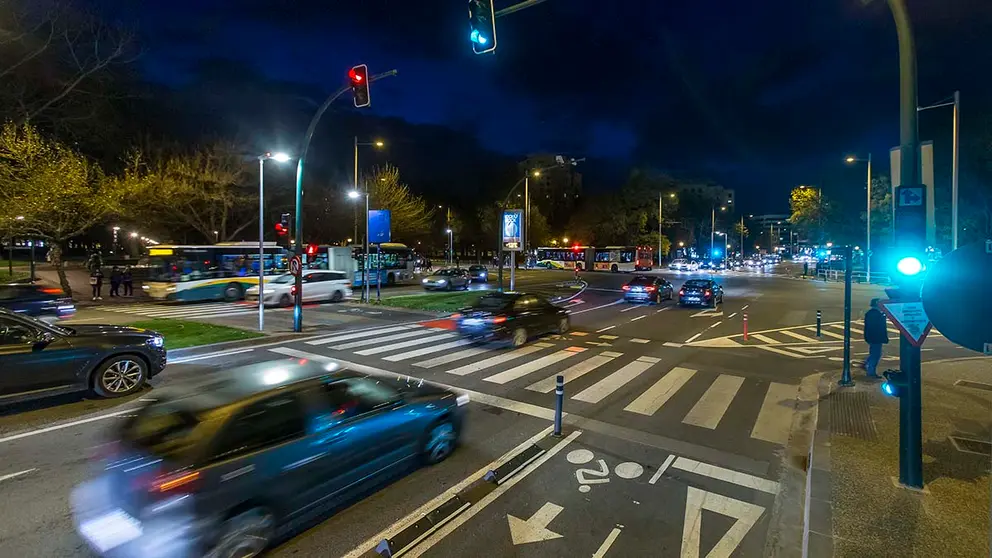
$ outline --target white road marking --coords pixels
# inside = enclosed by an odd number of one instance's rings
[[[771,344],[780,344],[781,342],[777,340],[767,336],[760,334],[756,333],[752,333],[749,337],[760,341],[764,343]]]
[[[526,467],[490,492],[465,511],[447,523],[418,545],[402,556],[406,558],[416,558],[429,550],[436,544],[473,517],[511,488],[557,454],[581,434],[581,431],[574,431],[561,441]],[[343,558],[353,558],[350,553]]]
[[[459,339],[454,341],[433,346],[405,352],[385,357],[384,360],[394,362],[406,360],[417,357],[466,345],[474,343],[472,339]]]
[[[687,491],[681,550],[681,558],[700,558],[700,538],[702,511],[707,510],[731,517],[737,520],[710,551],[706,554],[707,558],[729,558],[739,546],[745,536],[760,518],[766,508],[721,495],[701,490],[690,486]]]
[[[721,374],[707,390],[681,422],[710,429],[716,429],[743,383],[744,378],[737,376]]]
[[[788,442],[794,405],[798,392],[798,386],[772,382],[769,387],[751,433],[750,437],[782,445]]]
[[[31,469],[25,470],[18,472],[10,474],[0,476],[0,483],[35,471],[38,469],[32,467]]]
[[[404,325],[367,330],[340,335],[334,335],[308,342],[309,345],[318,345],[360,338],[401,331],[409,330],[411,326]]]
[[[618,336],[610,335],[600,335],[599,338],[602,339],[610,340],[614,340],[619,338]]]
[[[649,484],[655,484],[669,467],[675,459],[675,455],[668,455],[663,463],[651,478],[649,481]]]
[[[367,356],[420,345],[446,340],[457,336],[453,333],[445,333],[436,335],[424,337],[403,342],[389,344],[364,350],[356,351],[355,354]]]
[[[506,514],[510,530],[513,546],[562,538],[562,535],[548,529],[548,525],[565,509],[551,501],[547,502],[527,520],[523,520],[511,514]]]
[[[680,343],[670,342],[666,342],[662,344],[667,347],[681,348],[684,344]]]
[[[589,335],[587,332],[573,331],[569,333],[571,336],[581,337]]]
[[[688,339],[685,343],[687,344],[691,343],[697,339],[702,335],[702,333],[698,333]]]
[[[589,308],[574,312],[569,313],[575,315],[595,310],[600,309],[619,304],[621,304],[625,301],[622,299],[618,300],[610,303],[595,307]]]
[[[821,327],[821,335],[843,340],[844,336],[827,330],[827,329]],[[809,331],[815,332],[817,328],[813,327],[807,327],[806,329]]]
[[[679,456],[673,465],[677,469],[687,472],[696,474],[774,495],[779,492],[779,484],[780,483],[745,473],[694,460],[689,458]]]
[[[615,325],[611,325],[596,331],[596,333],[601,333],[615,328],[616,327]]]
[[[722,323],[722,320],[720,320],[709,326],[710,329],[714,328],[718,326]]]
[[[474,373],[520,357],[540,351],[553,345],[546,343],[535,343],[535,344],[522,347],[511,352],[502,353],[489,358],[471,363],[455,369],[448,370],[447,373],[462,376]]]
[[[818,358],[814,356],[805,356],[801,355],[781,349],[769,346],[761,345],[759,346],[754,346],[757,348],[765,351],[774,353],[793,358],[803,359]]]
[[[596,404],[661,360],[653,357],[642,356],[628,364],[576,395],[572,399]]]
[[[623,409],[627,411],[648,416],[652,416],[666,403],[694,376],[696,370],[680,367],[674,367],[665,375],[633,401]]]
[[[804,342],[817,343],[818,341],[817,339],[800,334],[790,330],[784,330],[780,332],[780,333],[799,340]]]
[[[623,354],[608,351],[604,351],[603,353],[593,356],[586,360],[572,366],[561,373],[566,384],[612,361]],[[555,389],[557,373],[550,376],[527,387],[528,390],[544,393],[549,393]]]
[[[466,488],[481,478],[489,471],[495,469],[509,461],[534,444],[544,438],[551,432],[553,427],[549,426],[487,465],[476,471],[395,523],[365,541],[342,558],[358,558],[373,550],[383,539],[390,538],[410,525],[421,519],[428,513]]]
[[[631,305],[629,307],[619,311],[621,312],[621,313],[630,311],[638,308],[638,306]]]
[[[167,364],[177,364],[212,358],[227,356],[255,351],[255,348],[251,348],[247,348],[223,351],[221,351],[199,355],[174,359],[167,359]]]
[[[484,378],[485,381],[500,384],[504,384],[517,379],[571,357],[586,350],[580,347],[569,347],[564,349],[491,376]]]
[[[633,322],[642,319],[646,317],[645,315],[641,315],[639,316],[634,318],[629,321]]]
[[[728,316],[728,319],[730,319],[737,315],[737,312],[734,312]]]
[[[347,350],[360,347],[415,337],[427,335],[432,330],[424,329],[417,329],[410,331],[407,327],[405,332],[369,339],[365,339],[328,347],[333,350]]]
[[[633,343],[646,344],[650,342],[651,341],[647,339],[637,338],[633,338],[629,341]]]
[[[607,537],[596,552],[594,553],[592,558],[603,558],[619,536],[621,532],[621,528],[614,528]]]
[[[0,444],[38,435],[73,427],[97,421],[117,417],[128,413],[135,412],[134,408],[128,409],[69,422],[7,436],[0,438]]]
[[[671,307],[665,307],[656,311],[656,313],[660,313],[665,311],[670,310]]]
[[[749,306],[750,305],[745,305],[741,307],[741,311],[746,310]]]
[[[474,347],[419,362],[413,363],[413,366],[424,368],[431,368],[486,353],[492,352],[495,349],[484,347]]]

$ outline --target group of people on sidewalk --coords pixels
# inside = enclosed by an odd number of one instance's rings
[[[122,268],[118,266],[113,266],[110,275],[110,297],[128,297],[133,296],[133,273],[130,266],[126,266]],[[91,266],[89,279],[92,290],[92,300],[103,300],[102,291],[104,276],[101,266]],[[123,286],[123,294],[120,293]]]

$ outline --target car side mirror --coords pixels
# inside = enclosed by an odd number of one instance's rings
[[[37,333],[34,344],[36,348],[42,348],[53,342],[55,339],[55,337],[51,332],[42,331]]]

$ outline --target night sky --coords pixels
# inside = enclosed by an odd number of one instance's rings
[[[496,56],[472,54],[468,38],[466,1],[460,0],[155,0],[85,0],[103,16],[135,26],[144,54],[139,63],[147,79],[179,87],[205,74],[253,72],[261,79],[304,84],[330,90],[340,86],[348,66],[365,61],[373,73],[396,68],[401,74],[373,85],[373,112],[472,132],[488,148],[513,155],[546,152],[611,159],[624,164],[648,166],[687,178],[710,179],[738,189],[741,206],[752,212],[785,211],[788,189],[800,183],[824,184],[842,198],[857,190],[864,169],[844,168],[844,154],[871,151],[887,174],[887,150],[898,143],[898,72],[895,28],[885,1],[841,0],[695,0],[553,0],[499,19]],[[939,101],[958,89],[963,92],[963,134],[975,129],[966,116],[992,97],[992,3],[988,0],[909,0],[919,54],[919,91],[921,105]],[[950,111],[926,113],[920,121],[921,138],[949,142]],[[515,1],[501,0],[497,10]]]

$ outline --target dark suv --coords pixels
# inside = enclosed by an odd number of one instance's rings
[[[71,317],[75,312],[75,308],[71,298],[67,297],[61,289],[29,284],[6,284],[0,286],[0,308],[6,308],[15,312],[50,322]]]
[[[72,505],[78,533],[100,554],[114,556],[147,556],[150,547],[176,549],[170,556],[254,556],[299,522],[311,521],[400,469],[420,461],[431,465],[446,458],[456,446],[468,397],[428,385],[408,385],[404,379],[369,376],[335,370],[336,365],[303,360],[283,360],[252,364],[219,373],[201,384],[174,391],[167,387],[155,391],[154,400],[119,426],[106,450],[101,473],[72,492]]]

